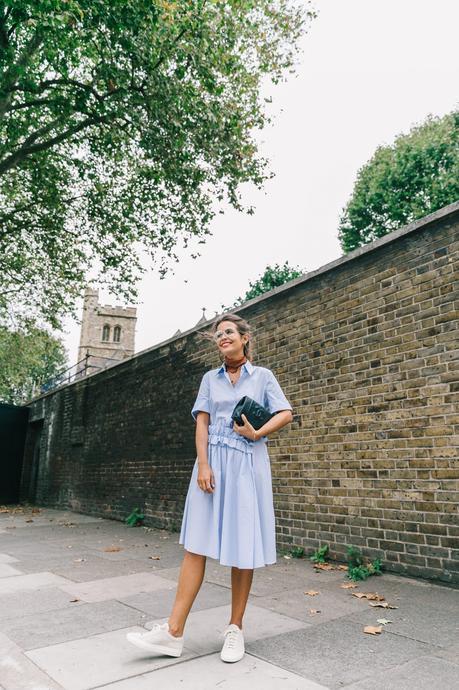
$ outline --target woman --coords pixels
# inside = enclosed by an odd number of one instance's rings
[[[251,332],[248,322],[234,314],[227,314],[214,322],[211,336],[216,344],[223,362],[221,367],[207,371],[204,375],[191,413],[196,422],[196,445],[197,455],[186,498],[179,540],[185,550],[174,604],[168,621],[145,633],[128,633],[128,639],[142,649],[178,657],[182,654],[185,622],[204,577],[206,556],[216,559],[223,565],[231,566],[232,604],[231,619],[223,634],[224,641],[220,656],[223,661],[234,662],[242,658],[245,652],[242,621],[253,577],[253,568],[276,563],[275,525],[270,462],[266,446],[267,436],[293,421],[292,409],[271,369],[251,364]],[[257,431],[243,415],[244,424],[240,425],[230,419],[236,403],[245,395],[251,397],[276,414]]]

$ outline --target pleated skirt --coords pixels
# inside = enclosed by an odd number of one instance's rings
[[[186,550],[218,560],[221,565],[237,567],[243,569],[252,569],[276,563],[275,515],[274,511],[270,462],[266,443],[262,440],[249,444],[234,432],[227,435],[216,435],[209,426],[208,462],[214,473],[215,485],[213,493],[208,493],[199,488],[197,483],[198,471],[198,459],[195,460],[186,497],[179,539]]]

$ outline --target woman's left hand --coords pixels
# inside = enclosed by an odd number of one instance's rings
[[[233,429],[238,433],[250,440],[257,440],[256,435],[256,431],[254,427],[249,422],[244,414],[241,415],[245,425],[238,425],[235,420],[233,424]]]

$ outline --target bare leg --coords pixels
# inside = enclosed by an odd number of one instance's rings
[[[206,556],[200,554],[196,554],[185,550],[184,556],[181,567],[174,604],[168,620],[170,633],[177,637],[182,637],[187,617],[201,586],[204,577],[206,561]]]
[[[253,569],[240,569],[233,566],[231,572],[232,594],[232,610],[230,624],[235,622],[242,630],[242,620],[245,610],[253,578]]]

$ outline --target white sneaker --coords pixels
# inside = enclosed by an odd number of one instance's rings
[[[239,660],[244,656],[245,651],[243,631],[237,624],[229,624],[223,633],[225,639],[220,655],[222,660],[228,662],[235,662]]]
[[[184,641],[184,636],[178,637],[173,636],[169,631],[169,626],[168,621],[162,624],[155,623],[152,629],[145,633],[131,632],[127,633],[126,637],[131,643],[144,650],[175,657],[179,657],[182,653]]]

